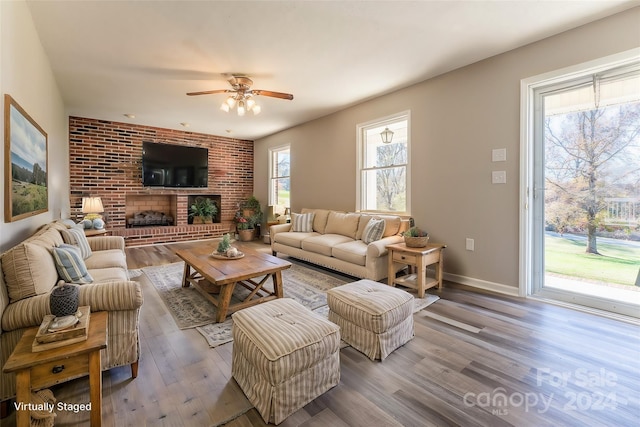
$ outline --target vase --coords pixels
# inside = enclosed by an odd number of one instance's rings
[[[254,230],[252,229],[246,229],[242,230],[238,230],[240,241],[249,241],[253,240],[254,236]]]

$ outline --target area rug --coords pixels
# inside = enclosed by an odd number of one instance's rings
[[[193,287],[185,288],[181,286],[184,264],[181,262],[159,266],[146,267],[141,270],[153,285],[180,329],[196,328],[207,341],[210,347],[215,347],[232,341],[231,329],[233,324],[231,318],[221,323],[215,323],[215,319],[217,308],[207,300]],[[326,301],[326,294],[327,290],[355,280],[347,278],[339,278],[305,266],[301,264],[292,263],[292,267],[282,272],[284,296],[294,299],[306,307],[326,317],[328,313],[328,307]],[[438,300],[438,296],[426,294],[424,298],[414,298],[414,313]],[[250,292],[239,285],[234,292],[233,298],[240,302]]]

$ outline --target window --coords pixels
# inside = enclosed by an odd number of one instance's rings
[[[270,177],[269,204],[272,206],[280,205],[278,206],[290,207],[290,148],[289,145],[270,149]]]
[[[409,186],[409,111],[383,119],[377,120],[368,124],[358,125],[358,145],[357,210],[362,211],[403,214],[410,214]],[[388,130],[392,132],[391,136],[387,142],[383,142],[382,133]]]

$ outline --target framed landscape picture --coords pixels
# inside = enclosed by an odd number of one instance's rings
[[[47,135],[44,131],[9,94],[5,94],[5,110],[4,114],[5,134],[5,222],[11,222],[42,213],[48,211],[48,163],[48,140]]]

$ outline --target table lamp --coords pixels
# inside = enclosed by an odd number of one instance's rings
[[[104,208],[100,197],[82,197],[82,213],[86,214],[84,220],[92,221],[101,217],[100,213],[104,212]]]

